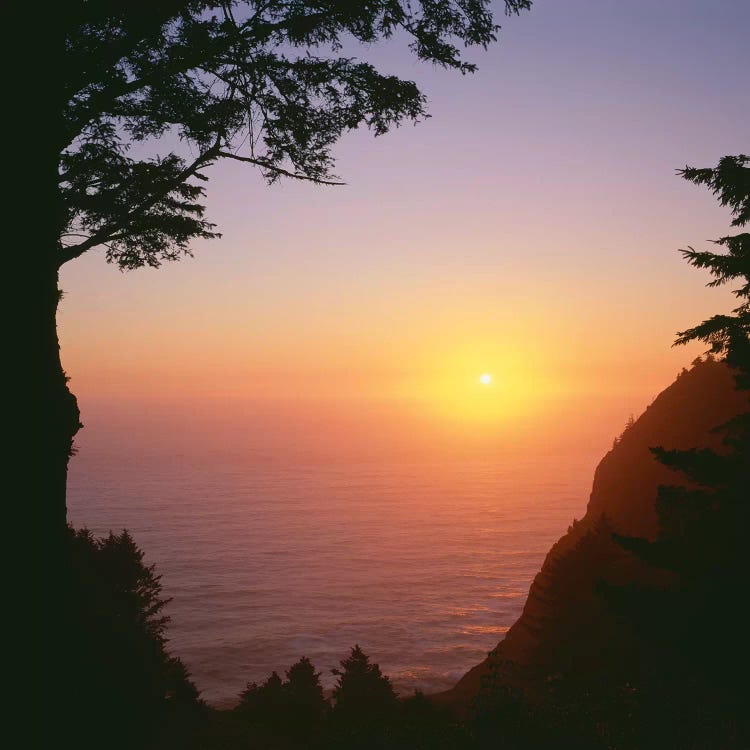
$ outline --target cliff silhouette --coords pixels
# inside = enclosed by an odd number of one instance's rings
[[[597,466],[585,517],[573,523],[566,534],[552,547],[531,586],[522,614],[488,658],[473,668],[450,690],[434,696],[435,703],[451,705],[460,711],[467,709],[479,692],[484,679],[501,669],[501,681],[510,687],[522,688],[530,693],[562,675],[588,680],[606,675],[608,680],[631,679],[639,663],[639,634],[598,594],[601,584],[651,586],[663,585],[671,574],[649,567],[611,538],[613,533],[655,539],[657,532],[656,495],[659,484],[685,484],[684,478],[657,461],[649,449],[658,446],[677,449],[706,447],[722,451],[721,435],[714,429],[748,408],[748,392],[736,390],[732,371],[725,363],[709,360],[697,360],[690,370],[683,370],[674,383],[661,393],[638,419],[631,422]]]

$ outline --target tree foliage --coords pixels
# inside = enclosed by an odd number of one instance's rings
[[[657,502],[662,545],[669,545],[670,553],[663,555],[665,563],[686,570],[729,561],[740,552],[732,542],[747,524],[750,505],[747,500],[747,489],[750,484],[750,414],[744,413],[722,427],[726,450],[719,453],[708,449],[678,450],[653,449],[657,458],[667,466],[684,474],[691,483],[689,487],[678,486],[660,487]],[[696,326],[678,334],[677,345],[698,340],[710,346],[709,355],[722,355],[733,369],[738,388],[750,389],[750,234],[743,232],[716,240],[727,252],[696,251],[692,248],[681,251],[691,265],[708,270],[714,278],[708,285],[716,287],[740,279],[740,286],[733,292],[743,303],[728,315],[716,315]],[[723,157],[716,167],[707,169],[687,168],[680,173],[691,182],[709,187],[721,205],[729,207],[732,213],[732,226],[743,227],[750,221],[750,157],[741,155]]]
[[[311,739],[318,735],[329,706],[324,696],[319,674],[307,657],[303,657],[290,667],[284,680],[274,671],[263,684],[249,683],[240,695],[239,703],[235,710],[235,714],[254,728],[262,733],[291,740]]]
[[[427,116],[425,97],[413,82],[380,72],[374,65],[343,52],[393,37],[404,40],[418,59],[467,74],[476,67],[463,59],[460,46],[488,46],[498,31],[488,0],[304,0],[161,0],[155,3],[103,0],[72,2],[66,15],[63,119],[59,134],[61,207],[59,265],[95,247],[105,246],[107,259],[126,269],[157,265],[188,253],[191,239],[218,237],[203,204],[207,168],[224,158],[257,166],[270,183],[284,176],[326,184],[336,182],[332,147],[343,133],[363,125],[378,136],[406,121],[416,122]],[[516,14],[530,6],[530,0],[504,0],[505,13]]]
[[[79,739],[79,747],[97,746],[105,735],[109,747],[138,747],[153,743],[172,721],[187,727],[202,712],[202,703],[183,663],[168,653],[166,631],[169,619],[162,611],[168,602],[162,595],[160,578],[153,567],[143,563],[143,553],[127,531],[97,539],[89,530],[69,531],[69,551],[73,574],[72,587],[66,594],[64,617],[73,619],[73,626],[65,629],[69,634],[64,694],[59,697],[67,707],[66,714],[75,727],[87,729]]]
[[[283,696],[283,683],[277,672],[273,671],[266,681],[259,685],[255,682],[247,684],[246,688],[241,692],[237,711],[247,717],[254,722],[259,722],[276,729],[283,720],[284,703]]]
[[[730,314],[715,315],[698,325],[678,334],[677,344],[684,344],[696,340],[709,344],[712,354],[725,355],[732,361],[747,362],[747,341],[750,334],[750,232],[741,232],[737,234],[722,237],[714,242],[726,252],[697,251],[691,247],[681,251],[690,264],[701,269],[707,269],[714,278],[708,286],[715,287],[740,279],[742,284],[732,292],[742,303]],[[732,226],[743,227],[750,221],[750,157],[742,155],[723,157],[716,167],[699,169],[688,167],[681,171],[682,177],[696,184],[707,186],[717,198],[720,204],[731,209],[733,217]]]
[[[295,717],[294,726],[298,734],[309,735],[321,723],[328,709],[328,704],[324,696],[320,678],[320,673],[316,672],[314,666],[307,657],[302,657],[299,661],[290,667],[286,674],[286,681],[284,685],[284,699],[290,713]]]
[[[347,658],[341,661],[340,668],[332,670],[338,679],[333,691],[333,709],[331,715],[331,747],[385,748],[394,746],[394,733],[398,715],[399,702],[390,679],[382,673],[378,664],[372,662],[359,646],[355,644]]]
[[[370,662],[369,658],[358,645],[354,645],[348,657],[341,662],[341,669],[334,669],[333,672],[338,678],[333,694],[336,714],[351,717],[386,714],[393,710],[396,703],[396,694],[388,677],[383,675],[378,664]]]
[[[683,484],[659,486],[656,501],[659,528],[657,541],[616,537],[622,544],[649,563],[672,572],[673,584],[666,589],[609,591],[613,603],[638,622],[644,637],[642,708],[652,716],[647,722],[657,745],[743,747],[748,729],[738,696],[742,693],[748,663],[741,596],[746,584],[746,542],[750,517],[750,413],[745,412],[716,429],[723,434],[723,449],[651,449],[659,461],[683,477]],[[716,366],[712,355],[721,355],[734,372],[737,388],[750,389],[750,234],[742,233],[716,240],[726,252],[683,250],[689,264],[711,271],[711,287],[738,280],[741,286],[733,292],[743,303],[730,314],[713,316],[699,325],[678,334],[677,345],[699,340],[709,346],[708,360],[694,363],[696,367]],[[734,227],[744,227],[750,220],[750,158],[744,155],[723,157],[715,169],[687,168],[680,173],[689,181],[709,187],[722,205],[731,208]]]

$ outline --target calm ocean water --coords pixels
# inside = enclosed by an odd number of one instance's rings
[[[334,679],[330,672],[357,642],[403,690],[437,691],[449,687],[495,645],[519,615],[530,584],[551,544],[585,511],[596,457],[535,457],[535,463],[510,459],[475,463],[322,466],[242,463],[239,459],[198,463],[178,456],[137,459],[85,451],[72,461],[68,511],[71,522],[99,533],[128,528],[162,575],[164,588],[171,601],[170,649],[184,659],[204,697],[215,705],[229,705],[248,681],[263,681],[273,669],[282,672],[303,654],[311,658],[330,688]]]

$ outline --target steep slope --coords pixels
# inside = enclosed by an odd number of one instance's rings
[[[658,530],[654,502],[658,485],[678,482],[682,480],[655,460],[648,449],[654,445],[668,448],[721,447],[721,436],[712,430],[749,407],[747,393],[736,391],[731,371],[723,364],[707,360],[682,373],[623,434],[597,467],[585,518],[571,526],[566,534],[553,546],[532,585],[523,612],[490,658],[509,665],[504,671],[506,681],[527,687],[558,673],[584,676],[606,667],[609,673],[627,669],[633,657],[637,636],[628,625],[617,620],[594,590],[600,580],[618,584],[632,582],[658,584],[657,575],[611,540],[611,532],[653,538]],[[467,706],[479,690],[482,678],[490,672],[489,658],[469,671],[453,689],[434,698],[461,708]]]

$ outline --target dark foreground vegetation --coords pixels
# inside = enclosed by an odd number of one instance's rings
[[[597,682],[577,679],[575,674],[550,676],[541,691],[512,687],[502,676],[512,665],[498,664],[468,713],[459,713],[420,694],[398,698],[390,681],[357,645],[341,663],[332,695],[325,696],[316,667],[304,656],[281,676],[274,671],[264,682],[247,684],[232,710],[215,710],[202,701],[182,662],[167,653],[165,634],[167,623],[159,578],[127,532],[96,540],[90,532],[69,530],[69,544],[77,582],[69,607],[75,619],[76,640],[70,644],[73,657],[60,700],[68,706],[70,721],[77,727],[78,747],[100,747],[103,737],[111,748],[343,748],[602,748],[741,748],[743,677],[736,662],[700,657],[695,645],[682,640],[690,634],[708,637],[727,625],[702,608],[718,606],[713,593],[706,601],[679,587],[672,590],[643,607],[644,592],[629,592],[620,606],[633,608],[638,618],[658,611],[660,620],[644,623],[644,651],[652,667],[638,684],[609,680],[604,672]],[[739,640],[713,644],[713,654],[726,654]],[[683,620],[688,595],[694,620]]]

